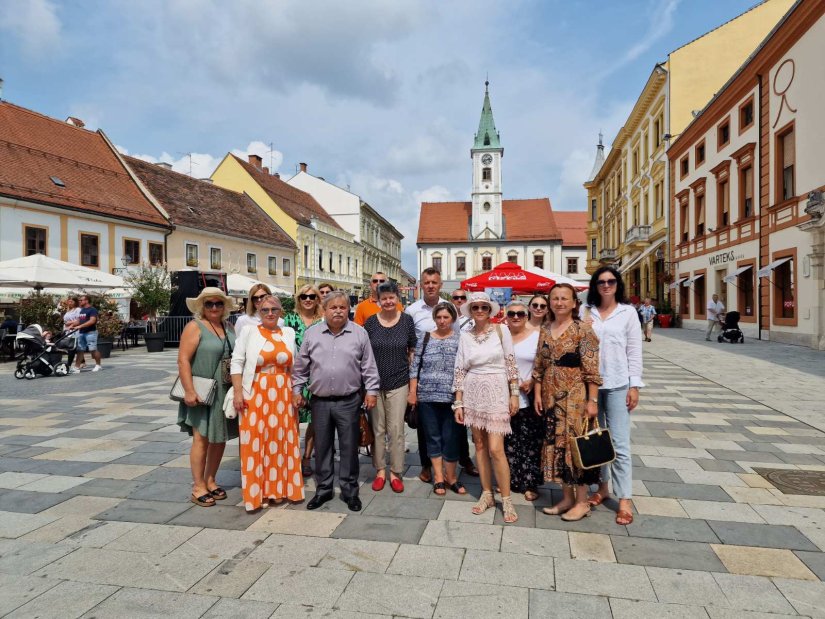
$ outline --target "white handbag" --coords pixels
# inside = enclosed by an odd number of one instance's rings
[[[211,406],[215,396],[217,383],[214,379],[196,376],[192,376],[193,386],[202,405]],[[174,401],[183,402],[185,397],[185,391],[179,376],[175,381],[170,392],[169,397]]]
[[[226,419],[233,420],[237,417],[237,413],[234,406],[234,385],[227,390],[227,392],[223,404],[223,409]]]

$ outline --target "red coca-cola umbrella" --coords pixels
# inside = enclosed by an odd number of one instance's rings
[[[519,265],[511,262],[504,262],[495,267],[491,271],[469,278],[461,283],[461,288],[470,291],[482,291],[486,288],[512,288],[513,294],[523,294],[546,293],[555,284],[554,280],[522,269]]]

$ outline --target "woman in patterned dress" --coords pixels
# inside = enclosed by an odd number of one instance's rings
[[[310,285],[303,285],[295,296],[295,310],[284,315],[284,325],[293,329],[295,333],[296,355],[303,341],[305,330],[323,319],[323,310],[321,304],[321,295],[316,287]],[[311,395],[308,389],[303,389],[303,396],[305,404],[299,411],[299,423],[308,423],[305,434],[305,447],[302,462],[302,473],[306,478],[313,474],[311,460],[314,444],[314,433],[311,421],[311,410],[309,402]]]
[[[457,423],[471,427],[476,451],[477,464],[483,490],[480,499],[471,510],[477,515],[496,505],[491,485],[493,468],[500,489],[505,523],[515,523],[518,518],[510,494],[510,472],[504,448],[504,436],[511,432],[510,417],[516,414],[519,408],[518,373],[509,329],[491,323],[491,317],[499,314],[499,304],[492,301],[486,293],[473,293],[461,309],[464,316],[472,315],[475,324],[471,330],[461,333],[455,366],[454,387],[456,398],[453,406]]]
[[[295,347],[295,335],[291,328],[277,326],[281,310],[280,300],[268,295],[258,305],[262,325],[245,329],[237,341],[232,358],[232,378],[234,390],[234,406],[239,415],[242,494],[245,508],[249,512],[267,506],[272,499],[277,503],[283,500],[300,501],[304,498],[303,480],[300,464],[300,442],[298,422],[292,403],[292,387],[291,372]]]
[[[597,418],[598,410],[598,386],[603,382],[599,373],[599,344],[593,330],[575,317],[576,295],[572,286],[563,283],[554,285],[549,294],[550,322],[542,328],[533,372],[535,412],[545,416],[547,432],[544,446],[543,465],[545,481],[561,484],[563,488],[563,500],[551,508],[542,509],[547,515],[560,515],[565,521],[577,521],[589,515],[588,485],[599,482],[599,469],[582,470],[575,466],[568,446],[570,438],[581,434],[587,419]]]

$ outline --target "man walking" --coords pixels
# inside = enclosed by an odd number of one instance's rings
[[[645,341],[650,342],[653,328],[653,320],[657,313],[655,307],[652,305],[650,297],[645,297],[643,305],[639,309],[639,311],[642,323],[642,328]]]
[[[706,315],[708,323],[706,334],[706,341],[710,341],[715,327],[721,328],[725,310],[724,306],[719,299],[719,294],[712,294],[712,300],[707,303],[707,313]]]
[[[299,408],[305,404],[301,390],[306,384],[313,395],[310,403],[315,436],[315,449],[316,495],[307,503],[307,509],[314,510],[333,498],[334,442],[337,432],[340,454],[339,479],[341,498],[351,511],[360,511],[362,506],[358,493],[359,462],[358,458],[359,418],[361,405],[368,410],[375,406],[380,386],[379,375],[368,336],[365,330],[348,319],[350,306],[348,296],[340,291],[332,291],[324,300],[324,322],[316,324],[306,331],[293,371],[294,407]],[[362,390],[367,392],[362,398]]]
[[[356,307],[353,319],[359,326],[363,326],[368,318],[380,311],[380,306],[378,302],[377,288],[380,284],[385,283],[388,279],[385,273],[377,272],[371,277],[370,288],[370,297],[359,303]],[[397,304],[398,311],[403,311],[403,307],[399,301]]]
[[[79,373],[85,365],[85,352],[89,351],[95,362],[95,366],[92,371],[97,372],[102,370],[101,361],[101,356],[97,348],[98,337],[97,324],[99,313],[97,309],[91,306],[88,296],[82,295],[79,299],[80,312],[77,318],[77,329],[79,333],[77,341],[77,354],[75,362],[76,365],[71,369],[71,373]]]

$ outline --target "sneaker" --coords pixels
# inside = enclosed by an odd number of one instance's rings
[[[102,366],[100,365],[95,365],[95,367],[90,371],[94,372],[98,372],[103,370]]]
[[[81,369],[75,366],[72,366],[69,372],[71,374],[77,374],[81,373]]]

